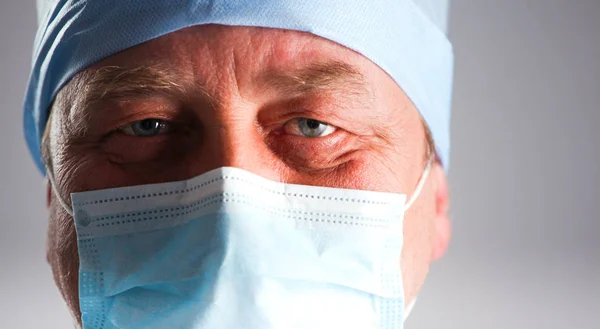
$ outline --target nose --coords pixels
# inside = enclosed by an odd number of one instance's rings
[[[265,138],[256,122],[255,109],[239,107],[233,109],[229,108],[223,111],[218,111],[220,114],[204,123],[203,140],[198,162],[202,163],[205,171],[223,167],[233,167],[245,170],[272,180],[279,180],[278,168],[280,162],[266,143]],[[236,114],[231,114],[234,110]]]

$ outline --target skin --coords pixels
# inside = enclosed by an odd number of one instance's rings
[[[47,162],[54,174],[57,187],[48,186],[48,204],[50,215],[48,235],[48,258],[58,287],[76,322],[80,324],[78,297],[78,254],[73,219],[61,206],[54,191],[58,191],[65,201],[74,192],[188,179],[222,166],[239,167],[272,180],[289,183],[412,194],[423,171],[428,154],[425,130],[418,112],[399,86],[379,67],[361,55],[332,42],[307,33],[260,28],[220,26],[211,25],[187,28],[131,48],[98,62],[78,75],[92,77],[106,66],[132,69],[159,65],[176,79],[177,91],[147,93],[143,95],[128,95],[115,99],[97,99],[90,105],[88,95],[98,93],[85,78],[74,78],[57,96],[49,124]],[[447,248],[450,232],[446,176],[440,164],[436,161],[419,197],[407,213],[404,222],[404,248],[400,259],[406,298],[409,303],[416,296],[427,274],[431,262],[441,257]],[[327,62],[346,63],[363,76],[365,84],[354,81],[337,81],[330,86],[291,92],[262,78],[272,73],[292,75],[307,67]],[[138,137],[125,134],[129,123],[150,118],[158,118],[171,123],[171,131],[152,137]],[[336,127],[334,132],[324,137],[312,138],[296,135],[294,119],[303,117],[325,122]]]

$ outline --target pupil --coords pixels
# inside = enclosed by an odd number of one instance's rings
[[[149,130],[157,128],[158,122],[157,120],[149,119],[145,119],[147,120],[142,120],[140,123],[141,129],[145,130]]]
[[[311,119],[309,119],[306,121],[307,127],[311,129],[315,129],[319,128],[319,127],[321,123],[319,121]]]

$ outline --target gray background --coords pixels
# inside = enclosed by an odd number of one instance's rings
[[[596,210],[600,193],[600,41],[600,0],[476,0],[452,0],[450,16],[450,37],[454,44],[456,56],[451,181],[454,237],[447,257],[434,265],[414,311],[407,323],[408,328],[526,329],[535,328],[600,328],[600,238],[600,219]],[[36,21],[35,5],[33,0],[0,0],[0,151],[0,328],[70,328],[70,319],[54,285],[44,257],[46,218],[44,182],[29,158],[22,136],[21,103],[28,74]]]

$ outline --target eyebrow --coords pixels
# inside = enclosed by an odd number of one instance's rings
[[[94,71],[89,71],[79,78],[78,89],[84,91],[84,96],[79,107],[85,110],[95,108],[99,103],[140,98],[150,98],[159,95],[186,95],[185,81],[172,69],[158,64],[154,64],[131,68],[116,66],[106,66]],[[364,95],[370,94],[370,88],[364,75],[357,69],[351,65],[340,61],[332,61],[321,63],[315,63],[303,68],[290,71],[268,71],[261,74],[258,79],[258,83],[265,87],[275,88],[278,92],[288,95],[296,95],[308,93],[317,90],[325,90],[338,91],[347,96],[359,94]],[[194,91],[199,93],[211,104],[219,104],[202,85],[196,85]]]
[[[264,85],[272,87],[285,94],[302,94],[317,90],[337,90],[349,94],[370,94],[370,89],[365,76],[357,69],[353,66],[347,63],[339,61],[331,61],[322,63],[315,63],[303,68],[292,71],[268,71],[259,78],[259,82]]]
[[[145,98],[155,97],[157,95],[184,94],[185,90],[184,85],[179,82],[181,78],[174,74],[173,71],[159,65],[147,65],[134,68],[128,68],[116,66],[106,66],[90,73],[85,77],[83,77],[84,83],[85,96],[81,105],[82,109],[89,109],[99,102],[124,99]],[[210,97],[206,91],[205,96]]]

